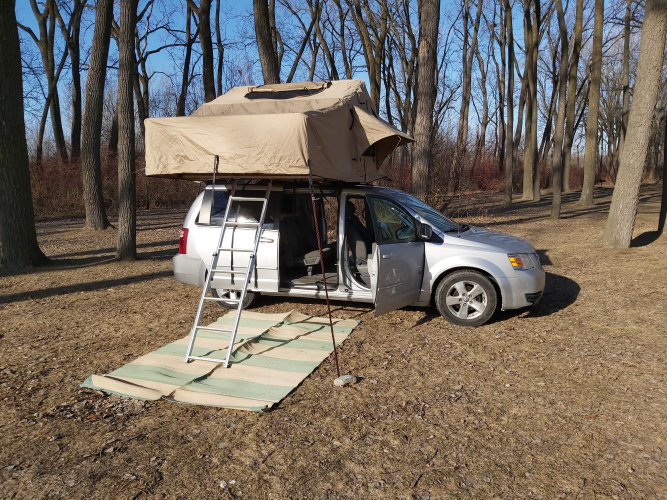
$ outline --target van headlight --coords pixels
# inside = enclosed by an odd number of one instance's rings
[[[534,264],[530,254],[522,253],[515,254],[508,254],[508,258],[512,266],[516,270],[528,270],[534,268]]]

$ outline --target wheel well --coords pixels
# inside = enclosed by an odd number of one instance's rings
[[[463,271],[470,271],[477,272],[487,277],[494,287],[498,298],[496,307],[497,309],[502,307],[502,294],[499,285],[491,274],[479,268],[465,267],[456,267],[447,270],[440,275],[434,282],[431,292],[431,304],[435,306],[435,297],[436,291],[441,281],[454,272]]]

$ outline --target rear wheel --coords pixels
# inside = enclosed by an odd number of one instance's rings
[[[222,309],[237,309],[238,303],[233,301],[240,299],[241,292],[236,290],[218,289],[211,289],[211,294],[215,297],[229,299],[231,302],[224,301],[215,301]],[[255,300],[257,295],[255,292],[247,291],[243,303],[243,309],[248,308]]]
[[[436,290],[435,299],[435,305],[442,316],[450,322],[462,326],[479,326],[488,321],[494,313],[497,305],[497,291],[489,279],[481,273],[474,271],[456,271],[441,281]]]

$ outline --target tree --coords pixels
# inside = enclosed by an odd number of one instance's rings
[[[525,60],[524,78],[526,79],[525,114],[525,131],[523,169],[523,194],[522,199],[538,201],[540,197],[540,178],[538,158],[537,131],[538,104],[537,99],[537,70],[539,42],[541,38],[540,31],[541,14],[539,0],[524,0],[524,34],[526,55]]]
[[[0,154],[0,266],[14,269],[41,264],[47,260],[38,245],[35,231],[28,162],[28,154],[26,142],[23,103],[23,88],[19,40],[13,2],[0,2],[0,71],[3,75],[0,79]]]
[[[667,0],[647,0],[642,31],[633,100],[628,121],[625,144],[621,153],[618,175],[603,236],[603,244],[615,247],[629,247],[633,232],[638,202],[640,185],[647,154],[652,119],[656,104],[662,71],[667,30]]]
[[[433,118],[437,89],[436,68],[440,4],[440,0],[419,0],[419,29],[418,72],[416,99],[416,110],[414,132],[415,143],[412,150],[412,189],[415,195],[425,201],[428,193],[428,183],[429,163],[431,159],[431,153]]]
[[[504,205],[509,206],[512,201],[514,154],[513,128],[514,108],[514,71],[513,67],[514,55],[514,42],[512,20],[512,8],[508,0],[504,0],[504,18],[506,34],[508,68],[507,89],[507,113],[505,138],[506,142],[505,153],[505,173]],[[518,119],[520,124],[521,118]]]
[[[593,207],[593,200],[595,181],[595,168],[597,152],[598,124],[600,97],[601,66],[602,58],[602,35],[604,11],[604,0],[595,0],[594,27],[590,82],[588,98],[588,113],[586,127],[586,140],[584,158],[584,177],[579,204],[585,207]]]
[[[83,192],[86,216],[85,227],[92,229],[105,229],[110,225],[105,212],[102,184],[100,158],[102,119],[107,60],[108,56],[113,15],[113,0],[99,0],[96,9],[96,15],[89,69],[86,84],[86,99],[83,120],[82,145],[81,158],[82,162]]]
[[[134,35],[137,22],[137,6],[138,0],[121,0],[120,21],[120,30],[118,39],[119,59],[118,84],[118,190],[118,235],[116,256],[117,260],[134,260],[136,256],[136,199],[135,156],[134,105],[133,95],[134,73],[136,69],[134,50],[135,39]]]
[[[198,8],[192,0],[188,0],[188,4],[192,10],[198,16],[198,30],[202,54],[202,76],[206,103],[216,98],[213,64],[214,60],[213,54],[212,37],[210,23],[210,18],[211,0],[200,0],[200,4]]]
[[[185,54],[184,58],[180,92],[178,97],[176,109],[176,116],[185,116],[185,108],[188,89],[191,82],[194,77],[194,72],[191,66],[192,47],[196,39],[196,34],[191,36],[191,21],[193,14],[191,5],[189,2],[187,5],[185,36]]]
[[[575,24],[573,38],[573,45],[571,59],[569,63],[568,90],[567,89],[568,97],[566,112],[566,119],[564,135],[563,168],[563,191],[568,194],[571,190],[569,181],[571,168],[571,153],[575,132],[575,109],[577,94],[577,79],[579,59],[581,47],[583,16],[583,0],[577,0],[576,5]]]
[[[58,78],[66,57],[67,52],[64,53],[57,72],[56,70],[54,50],[55,46],[56,0],[46,0],[45,8],[41,12],[36,0],[29,1],[39,29],[39,38],[30,28],[20,24],[18,26],[28,33],[40,50],[44,72],[49,90],[46,100],[37,148],[37,159],[41,161],[42,142],[46,112],[49,108],[56,148],[59,156],[65,161],[69,158],[65,143],[57,84]]]
[[[461,101],[455,155],[450,173],[447,191],[452,193],[458,189],[463,172],[467,147],[469,110],[471,98],[472,66],[474,57],[477,51],[478,37],[482,10],[483,0],[477,0],[477,7],[474,19],[471,21],[469,5],[469,0],[463,0],[463,28],[462,77]],[[472,36],[469,32],[472,22]]]
[[[371,8],[368,0],[346,0],[349,8],[363,48],[363,53],[369,77],[369,91],[372,102],[376,111],[380,109],[381,86],[382,80],[382,68],[386,46],[386,41],[389,28],[389,13],[387,0],[378,0],[379,12],[374,12]]]
[[[551,218],[560,218],[562,191],[563,165],[562,161],[563,143],[563,139],[565,120],[568,79],[568,61],[569,49],[568,36],[562,4],[562,0],[556,0],[556,7],[560,36],[561,52],[558,79],[558,109],[555,128],[553,138],[554,148],[551,163],[553,176],[552,197]]]
[[[216,73],[217,79],[217,96],[222,95],[222,77],[223,71],[224,49],[220,27],[220,18],[221,0],[216,0],[215,23],[216,41],[216,45],[218,56]]]
[[[257,44],[264,81],[265,84],[280,83],[279,64],[278,58],[272,36],[268,5],[266,0],[253,0],[253,10]]]
[[[72,159],[79,158],[81,146],[82,114],[82,104],[80,54],[80,39],[81,21],[84,8],[88,0],[74,0],[73,8],[69,14],[70,18],[69,26],[66,26],[57,4],[55,6],[55,12],[62,34],[67,46],[71,64],[72,88],[72,115],[70,139],[71,155]]]
[[[632,0],[626,0],[626,6],[624,20],[624,44],[622,60],[622,86],[623,104],[621,122],[621,126],[618,149],[619,149],[619,155],[623,148],[627,129],[630,104],[629,100],[630,96],[630,42],[631,32],[630,28]]]

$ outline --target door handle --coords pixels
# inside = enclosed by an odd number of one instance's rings
[[[388,253],[386,254],[382,254],[381,257],[383,259],[387,259],[393,256],[393,253]]]

